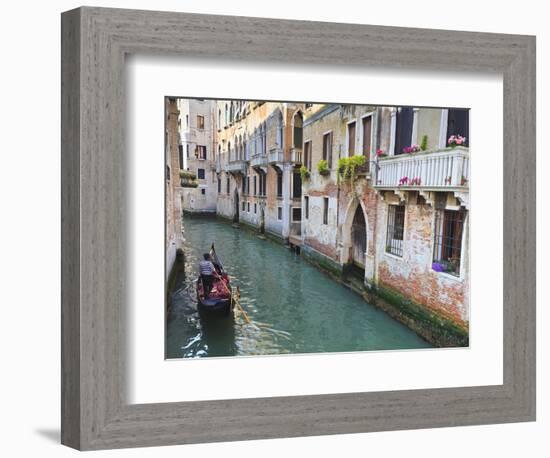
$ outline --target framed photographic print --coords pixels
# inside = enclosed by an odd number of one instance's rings
[[[81,450],[345,433],[534,420],[535,414],[535,42],[534,37],[85,7],[62,15],[62,443]]]

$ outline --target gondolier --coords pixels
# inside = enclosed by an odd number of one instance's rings
[[[199,270],[204,290],[204,294],[205,298],[208,298],[212,289],[214,277],[218,277],[215,267],[211,259],[210,254],[206,253],[203,256],[203,260],[200,261],[199,266]]]

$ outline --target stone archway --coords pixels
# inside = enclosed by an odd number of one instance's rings
[[[361,235],[359,232],[359,224],[364,228],[365,252],[367,251],[368,241],[368,224],[367,215],[362,202],[360,202],[357,198],[353,198],[353,200],[349,203],[345,214],[345,218],[341,228],[341,246],[340,261],[342,265],[350,264],[353,260],[353,256],[352,252],[353,248],[353,237],[357,241],[361,240]],[[356,216],[359,211],[362,216]],[[355,230],[353,230],[354,227],[354,219],[355,221]],[[352,235],[352,230],[354,232],[354,237]]]
[[[364,203],[355,197],[349,202],[341,229],[340,234],[341,238],[340,251],[340,262],[347,272],[355,274],[352,276],[360,276],[363,282],[370,285],[374,281],[375,269],[375,256],[368,254],[369,240],[369,230],[368,215]]]
[[[362,207],[358,205],[355,212],[352,222],[351,231],[351,241],[350,258],[349,262],[362,269],[365,269],[365,259],[367,248],[367,242],[366,221]]]

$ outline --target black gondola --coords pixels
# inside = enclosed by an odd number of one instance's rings
[[[228,275],[224,270],[220,260],[216,253],[214,245],[212,242],[210,253],[211,260],[216,270],[217,276],[213,282],[211,291],[207,298],[204,297],[204,287],[200,275],[197,281],[197,291],[198,311],[201,316],[228,316],[232,315],[233,305],[232,296],[232,292]]]

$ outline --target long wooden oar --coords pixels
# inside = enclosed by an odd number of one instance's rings
[[[236,292],[234,296],[234,301],[237,305],[239,309],[243,315],[247,323],[250,324],[251,322],[246,312],[243,308],[240,303],[240,290],[238,286],[236,288]]]

